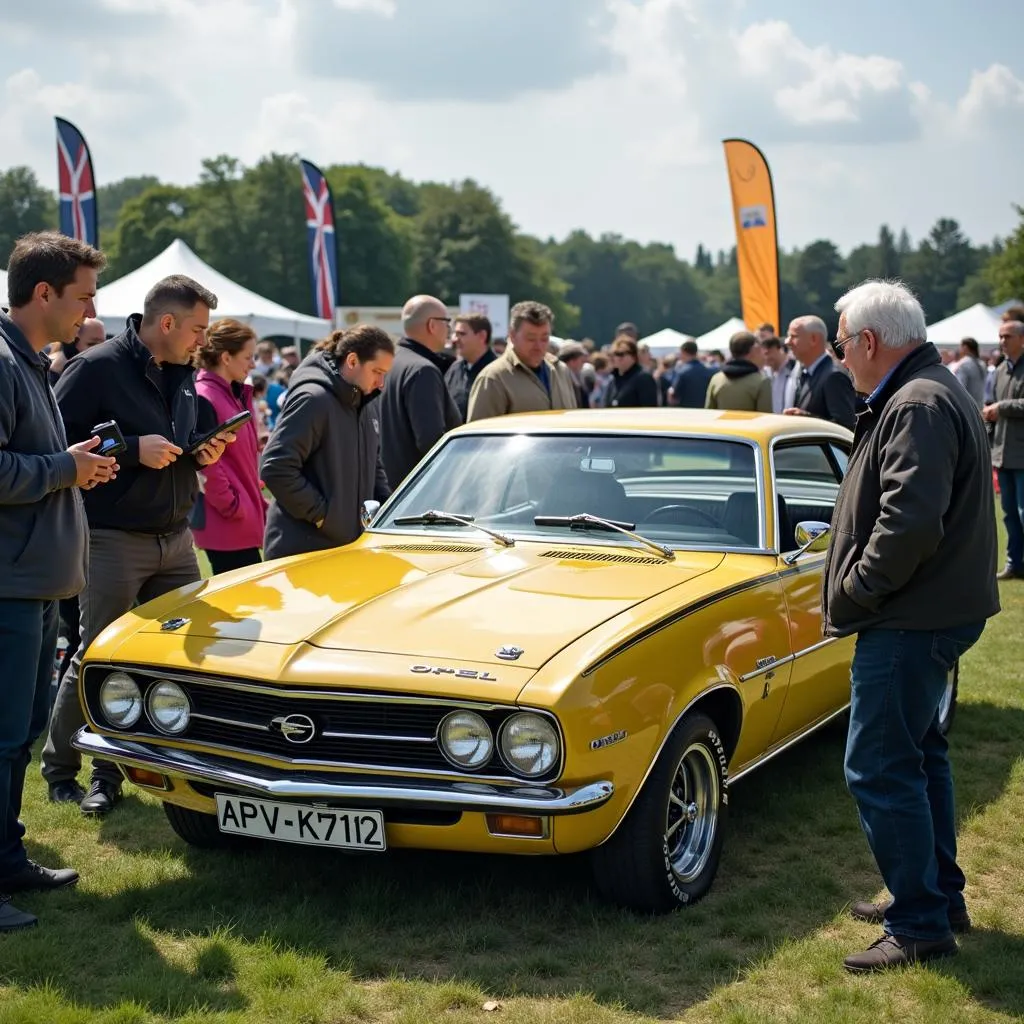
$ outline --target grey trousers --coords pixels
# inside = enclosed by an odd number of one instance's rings
[[[86,724],[78,693],[78,676],[85,652],[99,633],[134,606],[153,600],[176,588],[198,581],[201,577],[190,530],[185,528],[174,534],[159,536],[104,529],[91,529],[87,583],[79,599],[81,642],[62,677],[50,719],[49,734],[41,757],[41,772],[49,785],[75,779],[81,767],[81,755],[70,743],[77,731]],[[122,777],[117,765],[96,759],[93,765],[92,779],[120,784]]]

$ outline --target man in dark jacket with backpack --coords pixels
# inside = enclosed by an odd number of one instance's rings
[[[367,325],[359,325],[337,332],[319,343],[291,377],[289,389],[276,426],[264,450],[261,462],[261,477],[274,498],[268,511],[263,554],[266,560],[339,546],[355,541],[362,531],[362,504],[367,500],[384,501],[391,494],[380,458],[380,419],[378,395],[394,358],[395,346],[388,333]]]

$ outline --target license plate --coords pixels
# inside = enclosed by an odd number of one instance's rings
[[[218,825],[221,832],[292,843],[347,849],[384,851],[387,847],[382,811],[332,808],[272,801],[219,793],[215,795],[218,812]]]

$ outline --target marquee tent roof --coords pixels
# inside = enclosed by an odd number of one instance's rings
[[[130,314],[141,312],[145,295],[158,280],[173,274],[187,275],[212,291],[218,297],[218,306],[211,316],[212,320],[231,317],[249,324],[260,337],[278,335],[301,339],[317,340],[327,335],[332,328],[329,321],[298,313],[244,288],[206,264],[180,239],[176,239],[161,253],[138,269],[99,289],[96,299],[97,315],[104,320],[109,334],[119,333]]]
[[[692,336],[682,333],[671,328],[665,328],[657,332],[641,339],[640,344],[646,345],[654,356],[662,356],[672,354],[678,354],[682,343],[689,340],[693,340]]]
[[[747,330],[746,324],[740,318],[734,317],[696,339],[699,351],[706,352],[719,349],[723,354],[727,354],[729,341],[732,335],[738,332]]]
[[[958,345],[965,336],[973,338],[981,345],[997,345],[1000,314],[980,302],[945,319],[928,326],[927,333],[927,340],[938,345]]]
[[[992,307],[992,311],[1001,316],[1005,312],[1012,307],[1016,306],[1019,307],[1024,305],[1020,299],[1013,299]]]

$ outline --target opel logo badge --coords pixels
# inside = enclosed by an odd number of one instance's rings
[[[511,645],[502,645],[496,653],[497,658],[508,661],[513,661],[517,660],[525,653],[523,649],[517,646]]]
[[[274,718],[271,723],[272,727],[276,728],[287,741],[296,744],[304,744],[309,742],[316,736],[316,726],[312,719],[302,714],[293,714]]]
[[[187,624],[190,620],[186,618],[176,617],[178,618],[172,618],[163,622],[160,627],[162,631],[175,631]]]

